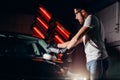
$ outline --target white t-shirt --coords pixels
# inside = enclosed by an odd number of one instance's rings
[[[103,26],[101,22],[97,17],[93,15],[89,15],[85,20],[84,24],[82,25],[85,27],[90,27],[91,29],[87,34],[83,36],[83,41],[85,48],[84,46],[85,50],[87,61],[88,62],[92,60],[101,59],[107,58],[108,56],[107,52],[105,48],[104,39],[105,39],[104,34]]]

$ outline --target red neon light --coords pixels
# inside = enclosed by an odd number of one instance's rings
[[[64,41],[57,35],[56,36],[55,34],[54,39],[57,43],[64,43]]]
[[[70,36],[70,32],[65,29],[57,20],[56,22],[56,29],[55,30],[59,33],[60,33],[61,36],[66,40],[68,40]],[[51,18],[51,14],[42,6],[40,6],[39,9],[40,14],[49,22]],[[38,21],[40,25],[43,25],[41,27],[45,30],[47,31],[49,27],[47,23],[42,19],[41,18],[39,15],[37,18],[37,22]],[[55,36],[56,39],[54,39],[58,41],[56,42],[63,42],[63,40]]]
[[[45,39],[44,33],[43,35],[42,33],[37,27],[33,27],[33,30],[37,33],[40,38]]]
[[[45,30],[49,29],[48,28],[48,26],[46,22],[44,21],[39,17],[37,17],[37,19],[41,25],[42,25]]]
[[[44,16],[47,21],[50,21],[51,17],[51,15],[45,8],[41,7],[39,9],[41,14]]]
[[[63,37],[67,40],[69,39],[70,35],[70,33],[64,28],[62,26],[59,22],[56,22],[57,27],[56,30],[60,33],[61,33]]]
[[[65,29],[64,29],[62,25],[57,21],[56,23],[57,29],[56,29],[67,41],[69,39],[70,35],[70,33]],[[50,21],[51,17],[51,15],[45,8],[41,6],[40,8],[39,6],[39,10],[43,17],[48,21]],[[48,29],[48,28],[47,27],[47,29]]]

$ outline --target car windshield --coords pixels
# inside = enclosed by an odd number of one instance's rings
[[[47,45],[45,41],[41,39],[36,38],[31,36],[20,34],[6,34],[0,33],[0,56],[42,56],[45,52],[46,54],[46,47]]]

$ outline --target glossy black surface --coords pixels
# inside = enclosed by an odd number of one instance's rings
[[[41,45],[39,42],[39,41],[43,41],[43,42],[45,41],[31,36],[15,33],[0,33],[0,80],[18,80],[37,80],[35,79],[40,80],[60,79],[62,75],[61,74],[60,69],[61,67],[55,63],[51,61],[49,61],[42,59],[42,55],[47,52],[46,51]]]

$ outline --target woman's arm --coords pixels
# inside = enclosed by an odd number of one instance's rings
[[[66,42],[57,44],[57,47],[60,48],[66,48],[70,41],[68,41]]]
[[[68,50],[69,49],[70,49],[74,47],[75,45],[80,43],[81,41],[82,43],[82,38],[91,28],[83,26],[77,33],[69,42],[70,43],[66,46]]]

